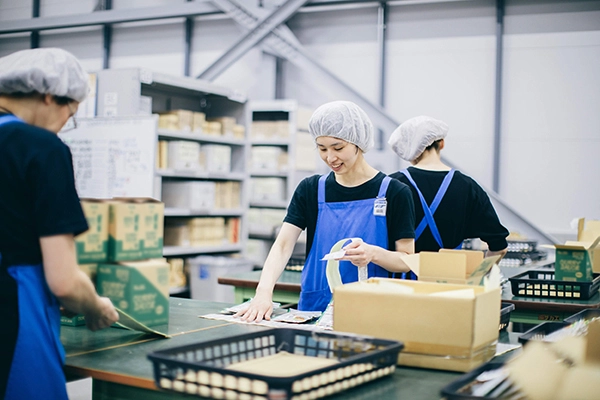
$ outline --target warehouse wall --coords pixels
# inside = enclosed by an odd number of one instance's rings
[[[600,190],[596,184],[600,179],[600,73],[600,1],[508,0],[506,4],[502,97],[500,195],[515,209],[550,234],[571,234],[570,220],[578,216],[600,219]],[[444,155],[448,160],[488,188],[492,186],[493,161],[495,52],[495,0],[477,0],[434,4],[390,6],[388,15],[385,108],[397,122],[424,113],[444,120],[451,126]],[[374,103],[379,99],[379,60],[377,40],[377,7],[319,12],[302,12],[293,17],[288,24],[312,57]],[[182,19],[145,23],[118,24],[114,27],[111,67],[144,67],[171,74],[183,74],[184,27]],[[250,99],[268,99],[274,96],[275,58],[255,48],[215,81],[248,93]],[[241,31],[231,19],[198,17],[196,21],[193,41],[192,76],[197,75],[241,35]],[[102,63],[102,32],[100,27],[42,33],[41,46],[61,46],[75,53],[89,70],[101,69]],[[285,63],[284,95],[314,107],[341,97],[325,80]],[[42,0],[42,17],[91,12],[97,1]],[[0,5],[0,20],[29,18],[32,9],[21,0],[5,0]],[[29,46],[29,35],[0,36],[0,56]],[[163,5],[170,1],[113,0],[114,9]],[[398,166],[386,159],[385,172],[390,172]]]

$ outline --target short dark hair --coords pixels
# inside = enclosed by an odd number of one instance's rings
[[[424,153],[432,149],[435,149],[436,152],[439,152],[440,148],[441,142],[443,139],[440,139],[435,141],[430,145],[413,161],[415,164],[419,162],[421,160]]]

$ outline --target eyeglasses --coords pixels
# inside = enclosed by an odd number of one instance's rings
[[[67,121],[61,130],[61,132],[66,132],[77,128],[77,121],[75,115],[77,111],[77,109],[73,109],[70,101],[69,103],[68,101],[67,105],[69,109],[70,113],[69,119]]]

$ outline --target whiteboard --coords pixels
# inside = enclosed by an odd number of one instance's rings
[[[147,117],[111,118],[77,119],[77,128],[66,132],[60,132],[59,136],[70,148],[73,158],[76,187],[79,197],[86,198],[141,197],[153,197],[154,191],[154,174],[157,140],[156,130],[157,126],[157,117],[152,115]]]

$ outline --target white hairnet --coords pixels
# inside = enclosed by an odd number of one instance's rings
[[[317,108],[311,117],[309,123],[309,131],[315,139],[322,136],[327,136],[339,138],[356,145],[365,153],[374,147],[374,128],[372,123],[366,113],[357,104],[347,101],[336,101],[324,104]]]
[[[0,58],[0,94],[25,93],[35,92],[69,98],[79,102],[83,101],[86,97],[88,92],[88,77],[78,60],[70,52],[57,48],[44,48],[19,51],[4,57]]]
[[[448,130],[448,126],[445,122],[426,116],[419,116],[410,119],[401,124],[392,134],[388,143],[399,157],[407,161],[413,161],[423,153],[425,149],[436,141],[446,137]]]

